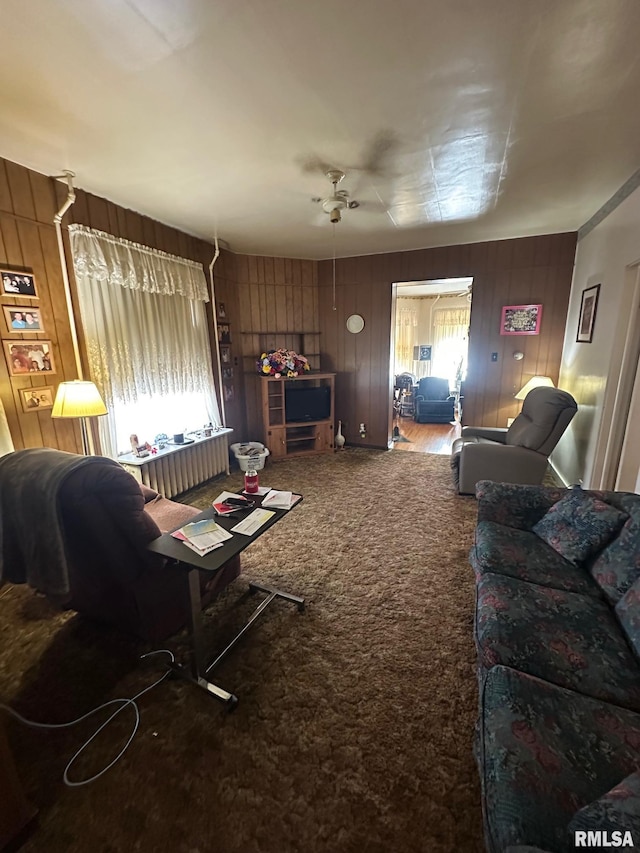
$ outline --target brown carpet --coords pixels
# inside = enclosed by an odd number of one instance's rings
[[[140,700],[142,717],[139,732],[123,759],[103,777],[86,787],[67,789],[60,779],[67,760],[92,731],[91,722],[59,731],[35,731],[8,720],[9,737],[26,790],[39,809],[39,822],[23,847],[24,851],[144,851],[183,853],[447,853],[483,850],[479,788],[471,747],[477,701],[472,626],[474,583],[467,557],[476,515],[475,500],[455,495],[446,457],[348,449],[339,453],[271,464],[262,472],[261,483],[302,492],[306,500],[243,554],[243,574],[207,612],[206,627],[213,648],[219,648],[257,603],[244,594],[248,580],[261,580],[307,597],[305,614],[285,602],[275,602],[216,673],[216,681],[240,697],[234,714],[190,684],[168,679]],[[76,614],[59,614],[24,586],[1,589],[0,696],[29,718],[64,722],[111,698],[133,695],[162,673],[161,658],[137,661],[144,648],[89,624]],[[122,722],[107,728],[72,774],[93,774],[117,753],[128,731],[132,715],[124,711]],[[189,492],[183,500],[204,508],[222,487],[238,488],[240,474]],[[183,633],[165,644],[183,658],[188,642]]]

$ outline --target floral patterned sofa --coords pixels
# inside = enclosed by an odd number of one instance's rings
[[[577,840],[590,841],[590,849],[640,849],[640,494],[559,489],[480,481],[477,486],[478,520],[470,561],[477,578],[476,638],[480,693],[476,752],[481,779],[486,842],[489,853],[521,853],[541,850],[557,853],[576,850]],[[575,832],[600,834],[576,837]]]

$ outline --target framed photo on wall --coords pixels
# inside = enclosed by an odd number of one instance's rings
[[[432,345],[419,345],[414,348],[414,360],[423,361],[431,361],[432,355]]]
[[[0,278],[2,285],[2,292],[4,295],[37,298],[37,294],[35,281],[35,277],[29,273],[0,269]]]
[[[34,308],[28,305],[24,306],[19,306],[3,306],[7,327],[9,332],[43,332],[44,328],[41,317],[39,308]]]
[[[534,304],[532,305],[519,305],[503,306],[502,311],[500,333],[502,335],[538,335],[540,331],[541,318],[542,314],[542,304]]]
[[[33,340],[4,340],[3,345],[10,377],[44,373],[55,373],[56,369],[52,352],[51,341]]]
[[[221,362],[226,365],[231,364],[231,348],[227,345],[220,345],[220,354]]]
[[[54,386],[42,386],[34,388],[19,389],[19,395],[24,413],[28,413],[52,409],[54,401]]]
[[[594,327],[599,296],[599,292],[601,285],[598,284],[583,290],[582,295],[576,342],[592,342]]]

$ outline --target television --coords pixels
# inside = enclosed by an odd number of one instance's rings
[[[329,386],[308,387],[307,385],[298,385],[292,383],[285,386],[285,419],[286,423],[322,421],[329,418],[331,414],[331,390]]]

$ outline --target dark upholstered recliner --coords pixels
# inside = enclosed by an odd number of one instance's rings
[[[509,428],[463,427],[461,437],[453,442],[451,462],[455,483],[460,494],[475,494],[476,483],[480,480],[491,480],[499,482],[536,485],[541,484],[547,469],[549,456],[577,411],[576,401],[569,393],[552,387],[537,387],[530,391],[523,403],[522,411]]]
[[[415,397],[415,409],[414,420],[419,423],[445,423],[454,421],[454,411],[455,397],[450,393],[449,384],[446,379],[437,377],[425,377],[419,380]]]
[[[105,457],[86,457],[46,448],[12,452],[0,459],[0,517],[1,521],[0,582],[28,583],[62,606],[74,609],[93,620],[112,625],[153,643],[173,634],[185,624],[188,611],[187,573],[168,565],[166,559],[147,550],[148,543],[163,533],[187,523],[200,510],[168,500],[140,484],[119,463]],[[237,557],[207,581],[203,572],[201,585],[204,605],[240,573],[240,561]]]

